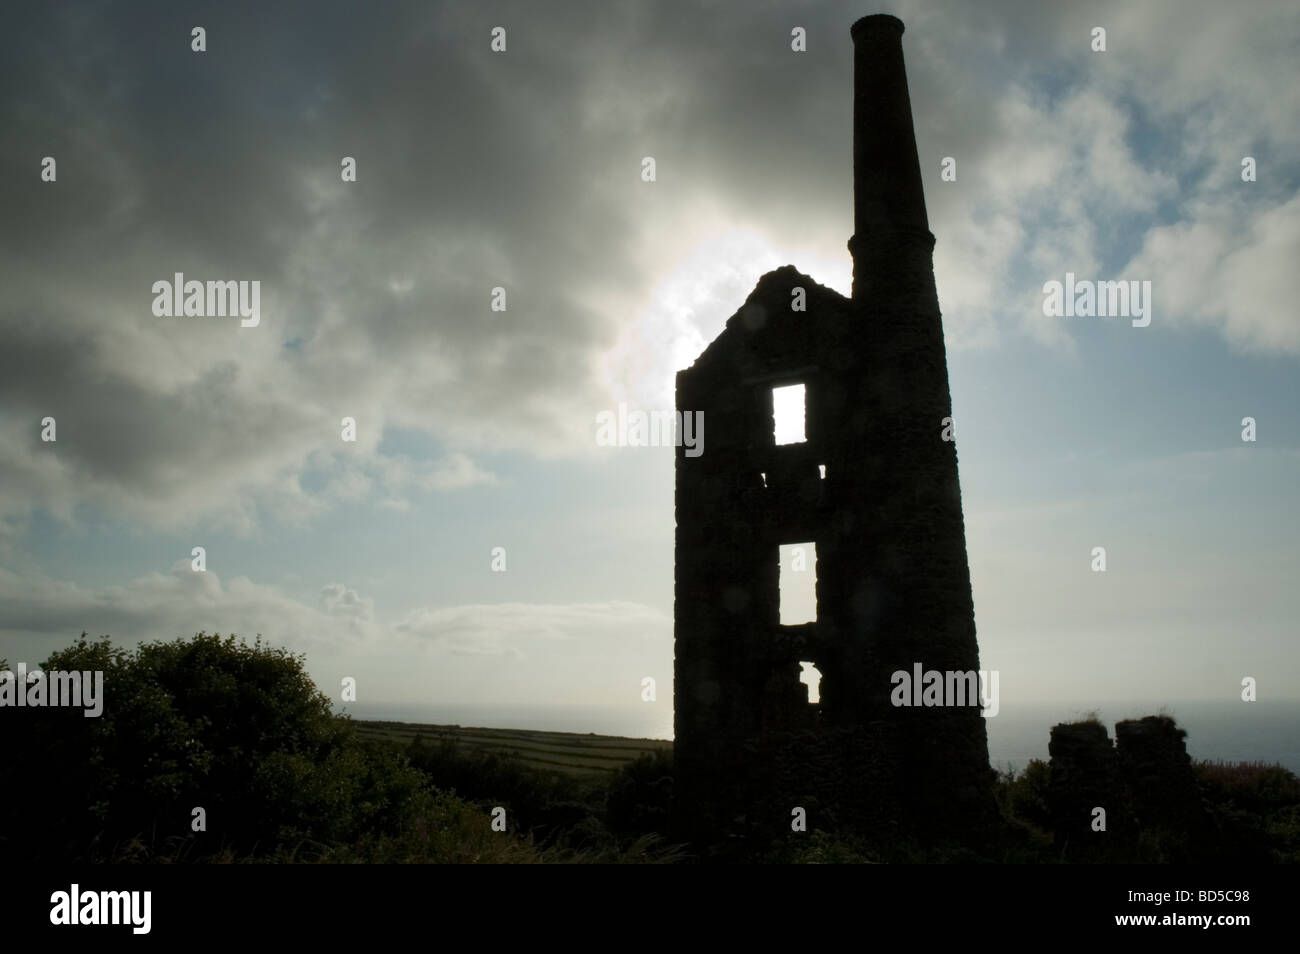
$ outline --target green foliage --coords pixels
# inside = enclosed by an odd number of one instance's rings
[[[681,855],[657,834],[637,831],[616,836],[604,823],[605,788],[602,780],[577,779],[531,769],[509,756],[416,742],[406,753],[392,745],[361,743],[350,720],[336,715],[305,672],[303,657],[256,642],[200,633],[192,639],[144,644],[131,651],[84,635],[71,647],[49,655],[43,670],[103,672],[103,713],[90,719],[78,708],[9,708],[0,726],[5,752],[29,754],[25,771],[0,789],[0,818],[23,820],[22,832],[40,831],[40,838],[17,837],[15,826],[0,828],[0,856],[25,861],[208,862],[434,862],[438,863],[671,862]],[[492,831],[490,809],[507,808],[508,831]],[[206,811],[206,832],[191,832],[192,809]]]
[[[103,714],[96,719],[70,708],[15,709],[5,715],[6,750],[40,753],[40,769],[0,792],[0,812],[6,818],[23,818],[47,834],[40,839],[13,840],[9,831],[0,837],[0,852],[16,852],[27,858],[94,859],[138,852],[172,854],[196,850],[233,852],[270,851],[295,840],[335,841],[374,827],[398,832],[411,824],[410,799],[424,784],[423,777],[397,758],[372,755],[357,743],[350,721],[332,714],[329,699],[317,690],[304,670],[302,658],[279,648],[201,633],[191,639],[145,644],[132,651],[83,636],[73,647],[51,654],[42,669],[103,671]],[[191,832],[192,810],[205,809],[207,832]]]
[[[664,836],[670,834],[670,815],[673,787],[673,765],[671,751],[657,750],[622,766],[610,783],[605,798],[606,821],[612,830],[623,834],[639,832],[655,833]]]
[[[549,844],[558,834],[598,811],[600,798],[599,782],[530,768],[510,754],[460,746],[453,739],[431,744],[418,737],[403,751],[411,764],[423,772],[436,788],[450,791],[487,809],[499,806],[505,808],[513,829],[530,833]]]
[[[1193,765],[1207,808],[1221,831],[1227,860],[1246,862],[1269,862],[1300,863],[1300,778],[1280,765],[1242,762],[1234,763],[1195,761]]]
[[[1035,758],[1018,774],[1011,770],[999,774],[999,783],[996,790],[999,804],[1005,816],[1016,819],[1045,830],[1050,830],[1051,820],[1048,799],[1048,792],[1051,774],[1049,763]]]
[[[425,774],[431,784],[471,802],[484,817],[498,805],[506,809],[509,829],[522,835],[539,854],[536,860],[576,863],[669,863],[684,856],[681,848],[666,842],[667,799],[671,792],[671,777],[665,787],[661,780],[672,764],[662,754],[625,765],[609,780],[596,777],[574,777],[530,767],[512,755],[457,745],[453,739],[430,744],[417,737],[403,752]],[[658,827],[641,827],[630,819],[663,821]],[[651,804],[640,804],[644,796]]]
[[[268,860],[280,862],[353,863],[519,864],[550,860],[530,839],[493,831],[489,814],[449,793],[430,792],[412,797],[415,820],[413,827],[396,834],[383,832],[367,833],[353,842],[278,855]]]
[[[794,848],[791,859],[794,863],[807,864],[853,864],[874,863],[880,860],[870,849],[854,840],[838,837],[822,830],[814,830],[801,839],[798,847]]]
[[[1052,826],[1048,797],[1051,773],[1050,763],[1036,759],[1028,762],[1024,769],[1018,773],[1009,766],[1006,770],[998,772],[995,793],[1005,826],[995,848],[995,860],[1004,863],[1049,863],[1056,860],[1051,832]]]

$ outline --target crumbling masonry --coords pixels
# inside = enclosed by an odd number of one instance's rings
[[[677,819],[702,840],[738,833],[788,833],[794,808],[806,810],[809,829],[850,827],[868,831],[937,833],[959,837],[986,831],[996,818],[984,722],[978,705],[903,708],[891,705],[891,675],[898,670],[976,671],[979,665],[954,442],[942,434],[951,409],[943,333],[932,266],[933,235],[929,232],[902,52],[903,23],[890,15],[863,17],[850,30],[855,50],[853,289],[849,299],[787,266],[766,274],[724,330],[677,379],[677,409],[704,412],[710,441],[703,456],[676,458],[675,723]],[[796,627],[779,624],[778,546],[793,543],[816,544],[816,620]],[[774,436],[773,387],[805,385],[805,441],[778,445]],[[821,675],[819,703],[810,705],[799,663],[813,662]],[[807,310],[795,309],[802,288]]]
[[[1185,744],[1186,733],[1168,715],[1118,721],[1114,746],[1103,724],[1094,720],[1054,725],[1050,737],[1050,783],[1048,794],[1050,821],[1059,858],[1071,862],[1132,863],[1193,863],[1223,857],[1225,846],[1204,805]]]

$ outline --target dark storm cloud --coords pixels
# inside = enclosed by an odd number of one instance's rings
[[[314,4],[27,8],[5,34],[3,64],[3,266],[8,293],[0,324],[6,343],[3,396],[22,462],[8,458],[13,510],[58,493],[147,513],[155,504],[185,510],[294,470],[316,450],[332,451],[340,415],[358,415],[372,447],[380,421],[427,428],[454,445],[537,449],[582,437],[600,400],[593,368],[628,318],[592,306],[592,287],[624,289],[632,301],[661,262],[635,258],[638,214],[691,188],[774,188],[790,149],[825,158],[809,135],[833,101],[806,91],[835,67],[827,58],[798,73],[788,52],[789,17],[771,9],[738,22],[720,9],[532,4],[492,9],[408,3],[368,8]],[[216,319],[159,319],[150,314],[151,284],[179,272],[190,278],[261,280],[264,325],[253,331]],[[59,421],[58,459],[41,461],[36,422],[47,413]],[[658,157],[664,178],[649,195],[639,176],[642,155]],[[58,160],[58,182],[46,186],[34,174],[44,154]],[[358,183],[339,182],[339,162],[345,154],[358,160]],[[190,52],[189,31],[196,24],[207,29],[207,53]],[[488,31],[507,27],[508,53],[491,54]],[[506,286],[509,311],[489,312],[489,291]],[[742,158],[720,182],[729,147]]]
[[[409,4],[30,5],[9,14],[0,43],[0,165],[3,415],[0,425],[0,515],[88,502],[120,515],[175,521],[209,509],[251,524],[261,508],[308,515],[331,503],[297,487],[304,468],[328,464],[352,482],[381,481],[387,464],[373,454],[385,425],[427,431],[452,453],[504,449],[544,454],[588,451],[593,413],[609,403],[599,365],[683,249],[676,233],[703,200],[778,234],[827,237],[838,252],[850,231],[851,24],[861,5],[608,3]],[[1102,90],[1142,71],[1169,101],[1197,95],[1195,75],[1166,91],[1156,79],[1179,55],[1155,42],[1169,17],[1107,7],[1117,43],[1143,44],[1142,57],[1086,60],[1087,15],[1010,2],[989,7],[904,5],[909,71],[924,162],[959,154],[978,191],[928,189],[950,334],[992,325],[992,287],[1041,220],[1085,263],[1095,242],[1087,202],[1100,189],[1122,187],[1096,215],[1149,211],[1153,195],[1169,198],[1172,179],[1135,163],[1116,127],[1115,95],[1062,96],[1063,88],[1091,74]],[[181,271],[187,278],[260,280],[263,324],[247,330],[230,320],[153,317],[151,285]],[[360,454],[340,454],[339,419],[358,418]],[[39,444],[39,419],[59,419],[58,447]],[[1196,155],[1239,148],[1221,128]],[[1249,72],[1236,80],[1247,100],[1269,85]],[[58,183],[39,182],[39,159],[58,159]],[[790,53],[791,27],[808,30],[808,54]],[[341,157],[356,157],[359,182],[340,182]],[[508,312],[489,311],[490,289],[507,288]],[[640,182],[640,159],[656,157],[659,181]],[[190,29],[206,27],[208,52],[190,52]],[[489,51],[492,27],[507,28],[507,53]],[[1214,115],[1246,115],[1229,97]],[[1155,250],[1183,247],[1177,234]]]

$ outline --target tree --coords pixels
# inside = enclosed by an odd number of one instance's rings
[[[360,747],[349,719],[332,714],[330,700],[313,685],[301,657],[282,649],[218,634],[144,644],[132,651],[113,646],[108,637],[89,642],[84,633],[73,647],[53,653],[42,665],[43,670],[103,672],[103,712],[93,719],[77,708],[29,708],[0,710],[0,733],[6,752],[19,753],[7,783],[0,787],[0,853],[16,853],[29,860],[121,858],[131,845],[151,853],[265,852],[306,839],[327,844],[375,830],[396,830],[408,824],[424,785],[421,776],[400,758]],[[205,809],[206,832],[192,832],[195,807]]]

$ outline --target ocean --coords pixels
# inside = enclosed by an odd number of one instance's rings
[[[1188,733],[1186,744],[1193,759],[1278,763],[1300,775],[1300,702],[1245,702],[1199,701],[1159,704],[1137,702],[1098,704],[1058,702],[1011,705],[1004,697],[999,714],[987,720],[990,762],[997,769],[1022,769],[1030,759],[1047,759],[1050,727],[1060,722],[1077,720],[1094,709],[1113,739],[1115,721],[1152,714],[1170,714]],[[492,705],[362,704],[350,703],[340,708],[355,718],[496,728],[528,729],[665,739],[672,738],[672,706],[649,702],[638,708],[566,705],[498,706]]]

